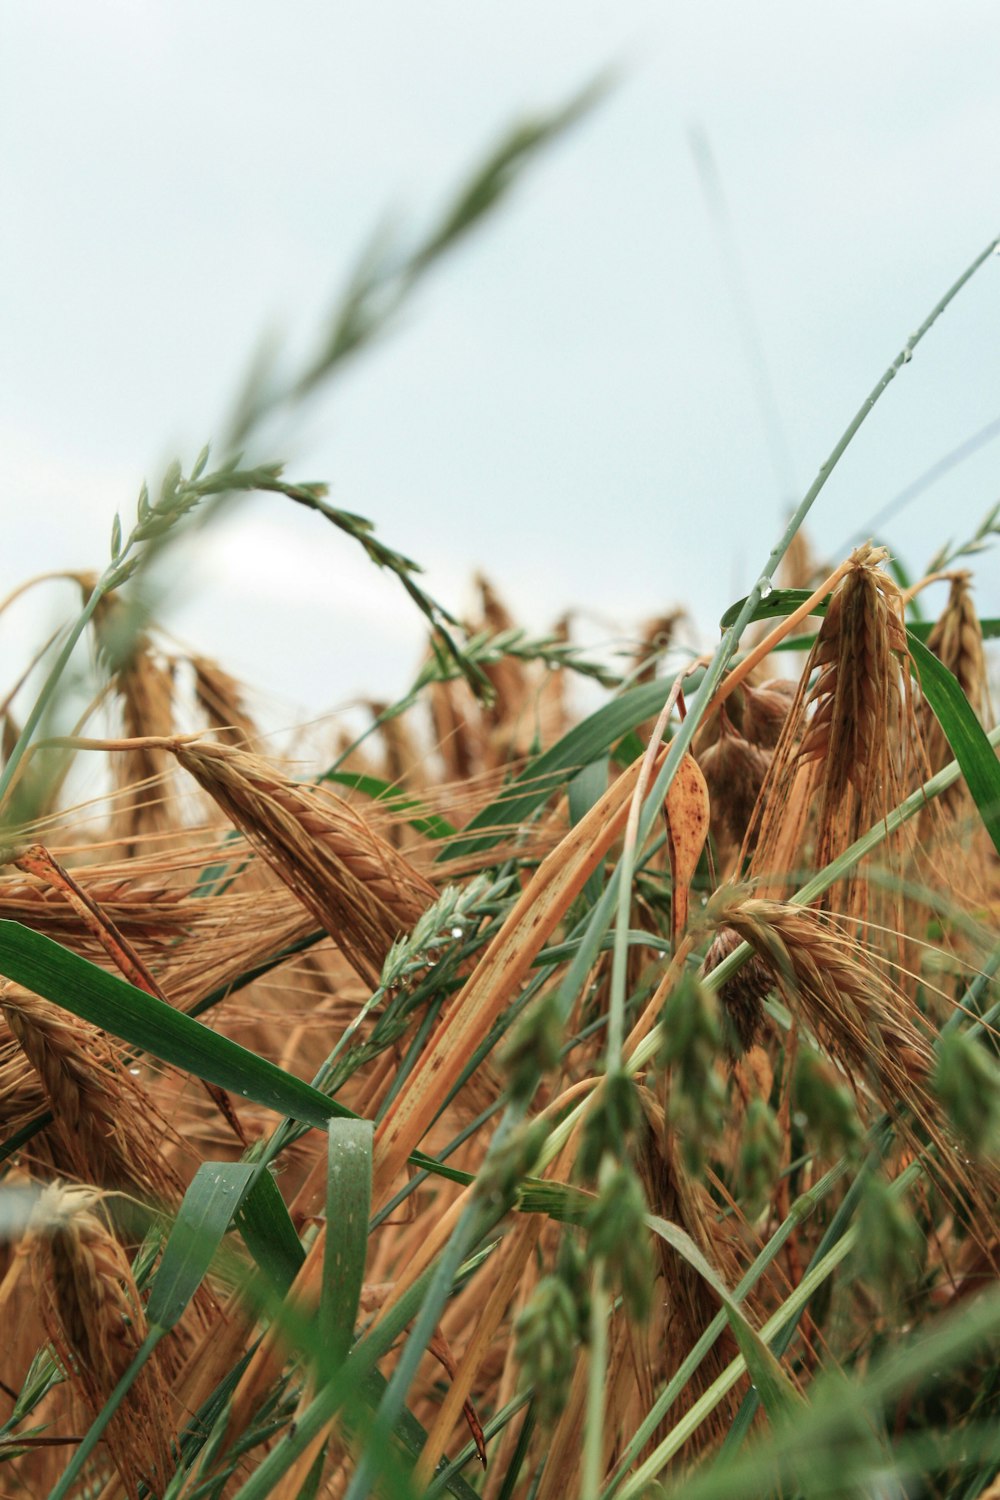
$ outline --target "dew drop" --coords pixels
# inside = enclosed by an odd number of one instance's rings
[[[464,935],[464,931],[463,927],[455,925],[451,930],[451,936],[456,939],[460,938]]]
[[[241,1093],[243,1097],[248,1097],[248,1090],[245,1088],[241,1090]]]
[[[759,586],[760,596],[762,599],[770,596],[773,591],[773,585],[766,579],[760,579]]]
[[[135,1067],[130,1067],[129,1072],[134,1076],[139,1076],[141,1071],[140,1067],[134,1066]]]
[[[913,357],[913,349],[909,344],[903,349],[902,360],[903,364],[909,363]]]

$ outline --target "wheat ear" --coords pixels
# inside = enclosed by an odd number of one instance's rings
[[[43,1192],[31,1218],[33,1271],[45,1321],[70,1380],[96,1415],[129,1367],[147,1334],[146,1319],[127,1256],[104,1218],[100,1193],[55,1182]],[[161,1495],[173,1468],[166,1388],[154,1356],[140,1373],[106,1428],[106,1442],[129,1497],[137,1497],[142,1484],[154,1495]]]

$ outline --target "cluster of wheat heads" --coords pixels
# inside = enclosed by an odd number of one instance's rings
[[[0,1374],[4,1494],[125,1496],[638,1495],[654,1485],[723,1494],[828,1493],[894,1469],[941,1495],[979,1494],[995,1466],[997,1207],[999,1110],[994,1052],[995,852],[969,783],[943,768],[958,732],[918,689],[903,593],[868,546],[832,574],[797,681],[781,677],[780,624],[759,664],[723,676],[661,807],[648,794],[679,738],[678,685],[655,671],[673,622],[654,622],[619,681],[574,652],[565,625],[538,641],[518,630],[485,580],[469,650],[493,688],[485,702],[438,652],[399,705],[373,704],[371,731],[310,761],[272,753],[240,686],[206,659],[179,655],[147,625],[110,664],[98,698],[108,737],[73,742],[107,757],[106,790],[86,807],[63,806],[58,746],[27,757],[13,787],[32,782],[31,820],[9,830],[1,892],[0,1078],[6,1210],[0,1298],[10,1334]],[[926,647],[982,734],[990,728],[981,626],[962,572]],[[566,681],[575,667],[604,680],[609,701],[575,722]]]

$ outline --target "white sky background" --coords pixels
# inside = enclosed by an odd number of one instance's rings
[[[473,570],[486,569],[523,624],[542,630],[568,607],[588,612],[580,628],[592,642],[629,634],[648,614],[686,603],[706,641],[723,609],[752,584],[779,532],[788,501],[803,493],[855,409],[937,298],[1000,227],[1000,11],[994,3],[688,3],[401,0],[335,3],[192,0],[8,0],[0,19],[2,553],[0,593],[42,569],[103,567],[115,509],[129,526],[140,481],[221,431],[251,357],[267,330],[282,335],[289,370],[311,346],[360,248],[388,209],[404,233],[427,225],[458,182],[520,114],[560,103],[611,62],[622,69],[614,94],[531,169],[507,203],[425,286],[392,336],[351,366],[299,424],[259,459],[287,458],[289,478],[329,480],[333,503],[371,517],[384,540],[427,565],[427,587],[458,612],[469,605]],[[389,698],[407,687],[423,651],[422,620],[398,587],[320,519],[270,496],[241,506],[204,539],[198,579],[177,589],[166,624],[249,682],[315,714],[358,695]],[[899,375],[817,503],[808,533],[819,552],[833,552],[928,466],[1000,415],[1000,260],[987,264]],[[997,439],[907,507],[886,537],[915,572],[946,538],[968,536],[999,493]],[[710,139],[780,417],[791,495],[777,478],[723,253],[689,145],[692,126]],[[27,635],[73,599],[55,588],[0,623],[5,683],[23,661]],[[992,556],[979,566],[981,612],[1000,614],[1000,565]]]

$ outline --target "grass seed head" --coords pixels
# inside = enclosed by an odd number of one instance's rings
[[[47,1142],[56,1170],[85,1182],[127,1193],[149,1203],[176,1202],[181,1194],[181,1184],[161,1151],[162,1140],[170,1133],[153,1106],[148,1092],[128,1070],[106,1036],[88,1023],[14,984],[0,983],[0,1003],[11,1032],[39,1079],[54,1120],[47,1133]]]

